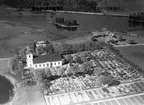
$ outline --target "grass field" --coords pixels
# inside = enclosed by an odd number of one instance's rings
[[[7,65],[8,61],[9,60],[0,60],[0,73],[4,73],[8,71],[9,71],[9,69]]]
[[[122,54],[129,60],[133,62],[139,66],[144,69],[144,46],[142,45],[138,46],[134,46],[126,47],[119,47],[118,49],[120,50],[121,54]]]

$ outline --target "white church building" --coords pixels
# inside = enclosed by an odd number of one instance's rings
[[[26,56],[27,64],[27,68],[41,69],[44,68],[58,67],[62,66],[62,59],[60,54],[50,54],[42,55],[38,57],[35,57],[35,59],[32,53],[28,53]]]

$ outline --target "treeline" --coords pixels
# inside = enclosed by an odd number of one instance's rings
[[[61,6],[46,6],[48,7],[37,6],[33,7],[35,6],[31,7],[31,11],[37,11],[50,10],[55,10],[53,11],[59,10],[63,10],[63,7]]]
[[[111,11],[115,11],[115,12],[123,10],[122,9],[122,8],[118,6],[107,6],[105,7],[101,7],[99,8],[104,10]]]
[[[129,15],[129,20],[137,21],[142,22],[144,22],[144,12],[140,12],[142,13],[134,13]]]
[[[101,49],[107,46],[107,44],[102,42],[84,41],[86,42],[77,43],[69,44],[64,43],[60,42],[62,43],[57,43],[51,42],[47,43],[45,47],[44,46],[40,46],[36,47],[36,42],[35,42],[30,45],[29,44],[29,49],[28,53],[29,51],[31,52],[35,55],[39,55],[38,56],[44,53],[51,54],[58,53],[63,55],[64,54],[70,52],[68,53],[75,52],[75,53],[78,52],[87,51],[92,50]]]
[[[91,12],[101,12],[100,7],[99,9],[97,1],[91,0],[14,0],[8,1],[10,0],[4,0],[4,3],[2,4],[8,5],[14,7],[24,8],[28,8],[37,7],[43,9],[40,7],[44,7],[46,9],[57,10],[72,11],[76,11]],[[61,8],[56,7],[58,6]]]
[[[136,13],[130,14],[128,18],[129,18],[129,26],[132,27],[140,26],[144,26],[144,12],[140,13]]]

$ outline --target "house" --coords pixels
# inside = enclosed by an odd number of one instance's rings
[[[104,33],[103,32],[95,31],[97,32],[92,32],[93,36],[93,37],[98,38],[99,37],[103,37],[104,35]]]
[[[93,36],[93,37],[98,38],[99,37],[103,37],[108,36],[110,32],[108,31],[94,31],[96,32],[92,32]]]
[[[36,43],[36,47],[41,46],[45,47],[46,45],[46,41],[37,41]]]
[[[49,54],[43,55],[36,57],[34,57],[32,53],[28,53],[26,56],[27,64],[27,68],[41,69],[44,68],[59,67],[62,65],[62,59],[60,54]]]

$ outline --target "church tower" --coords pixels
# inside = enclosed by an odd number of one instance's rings
[[[28,53],[26,56],[27,63],[27,67],[33,67],[33,54],[32,53]]]

